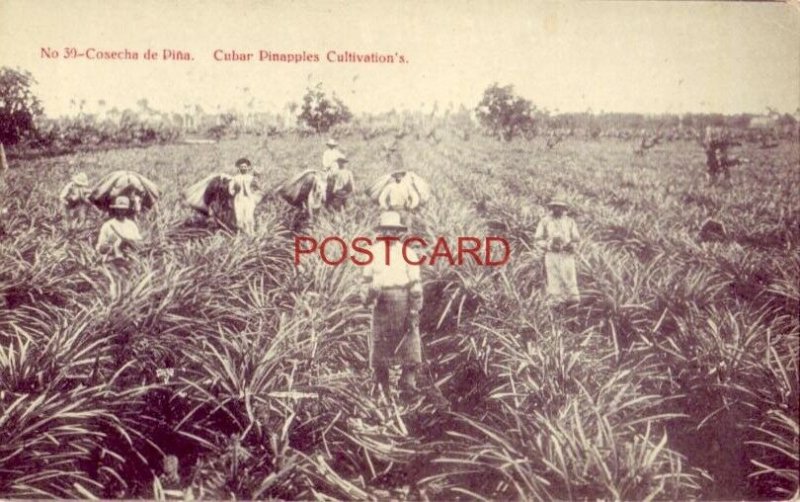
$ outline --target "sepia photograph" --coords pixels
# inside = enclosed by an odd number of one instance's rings
[[[800,500],[800,2],[786,1],[590,1],[188,0],[0,0],[0,499],[493,501],[608,500]]]

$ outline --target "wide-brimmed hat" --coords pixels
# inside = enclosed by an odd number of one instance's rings
[[[386,211],[381,213],[379,223],[375,228],[375,230],[393,230],[406,231],[407,227],[402,224],[400,213],[393,211]]]
[[[329,146],[333,147],[338,146],[339,143],[334,139],[333,138],[329,138],[326,143],[327,146]]]
[[[130,199],[126,196],[117,196],[109,207],[113,209],[131,209],[131,204]]]
[[[88,186],[89,183],[87,175],[85,173],[81,172],[81,173],[76,174],[71,178],[73,183],[79,186]]]
[[[345,163],[349,162],[348,158],[344,155],[339,155],[341,156],[337,156],[336,161],[337,162]]]
[[[568,203],[563,199],[558,197],[555,197],[547,203],[547,207],[561,207],[567,209],[570,207]]]
[[[242,157],[237,160],[235,164],[236,167],[240,167],[244,166],[251,167],[252,165],[249,159]]]

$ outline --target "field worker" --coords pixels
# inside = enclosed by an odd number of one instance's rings
[[[117,196],[109,207],[112,217],[101,226],[96,246],[96,251],[106,256],[111,252],[114,258],[122,258],[127,248],[135,248],[142,239],[139,229],[133,218],[135,212],[129,198],[125,196]]]
[[[741,164],[742,160],[730,155],[728,151],[731,146],[738,146],[737,142],[725,139],[721,139],[712,141],[704,145],[705,151],[707,158],[706,162],[708,170],[708,177],[711,184],[716,184],[721,173],[724,180],[729,183],[731,174],[729,168]]]
[[[343,157],[343,153],[339,150],[337,141],[330,137],[326,143],[326,150],[323,152],[322,161],[323,170],[327,173],[333,170],[336,166],[337,158]]]
[[[75,223],[79,226],[84,222],[91,204],[89,200],[90,189],[88,188],[89,182],[87,175],[82,172],[73,176],[61,192],[59,197],[63,204],[64,214],[67,224],[67,228],[72,228],[72,224]]]
[[[384,392],[389,391],[389,367],[397,361],[402,367],[400,382],[401,395],[410,397],[418,391],[416,379],[421,360],[421,343],[419,329],[419,314],[423,303],[420,267],[409,263],[419,261],[412,248],[405,251],[408,261],[404,258],[401,243],[395,240],[389,247],[389,263],[386,265],[384,242],[379,243],[381,251],[375,253],[376,258],[363,269],[363,286],[361,297],[366,306],[373,305],[372,328],[369,343],[369,360],[376,381]],[[381,214],[379,225],[375,229],[378,234],[384,236],[400,237],[408,228],[401,224],[399,213],[389,211]]]
[[[409,208],[416,207],[419,203],[419,196],[409,183],[402,183],[404,177],[406,173],[401,170],[392,174],[394,182],[386,185],[378,198],[379,205],[383,210],[396,211],[403,211]]]
[[[326,203],[329,208],[333,210],[339,210],[345,207],[348,198],[353,191],[354,182],[352,172],[344,166],[349,161],[344,155],[337,159],[337,166],[330,174],[327,181],[328,184],[327,189]]]
[[[236,221],[236,225],[238,229],[249,235],[253,234],[255,230],[254,213],[257,200],[253,184],[254,182],[254,176],[252,172],[252,165],[248,158],[241,158],[236,161],[237,174],[233,176],[229,185],[230,194],[233,198],[233,205]]]
[[[580,238],[575,221],[567,215],[568,204],[560,198],[555,198],[547,205],[551,214],[544,217],[539,221],[534,237],[535,244],[545,250],[544,261],[546,276],[546,294],[551,305],[578,303],[580,299],[577,281],[574,246],[579,242]]]

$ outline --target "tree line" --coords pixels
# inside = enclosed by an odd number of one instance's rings
[[[549,149],[566,137],[596,139],[609,137],[625,140],[655,135],[666,140],[694,140],[708,126],[728,128],[749,135],[747,139],[758,141],[794,138],[798,137],[798,118],[790,113],[781,114],[770,109],[762,117],[751,114],[664,114],[654,115],[596,112],[565,113],[539,108],[530,100],[516,93],[513,86],[494,83],[487,87],[474,109],[450,106],[441,111],[436,103],[431,112],[411,111],[354,115],[344,101],[318,84],[306,88],[300,104],[292,102],[285,107],[285,114],[255,112],[251,99],[245,111],[237,110],[209,113],[200,106],[185,107],[184,113],[163,113],[151,108],[146,99],[139,100],[136,109],[106,109],[103,99],[97,100],[102,113],[85,113],[85,102],[73,103],[78,112],[68,117],[52,118],[45,116],[41,103],[32,90],[36,82],[28,71],[3,67],[0,71],[0,142],[7,146],[18,145],[21,149],[66,153],[74,150],[173,142],[189,134],[216,140],[243,134],[281,136],[291,132],[301,135],[334,134],[340,136],[356,135],[368,140],[387,134],[400,138],[411,135],[437,144],[445,134],[454,134],[465,142],[475,135],[487,135],[506,142],[518,137],[530,139],[544,135]],[[766,125],[754,127],[756,116],[761,122],[766,117]]]

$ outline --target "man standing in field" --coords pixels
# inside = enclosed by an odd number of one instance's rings
[[[729,168],[748,161],[739,159],[729,154],[729,148],[733,146],[740,146],[740,143],[733,140],[729,134],[719,128],[713,128],[709,126],[706,129],[703,144],[707,159],[706,161],[708,172],[709,183],[713,185],[717,183],[721,174],[725,182],[729,184],[731,175]]]
[[[537,246],[545,250],[544,261],[546,276],[546,293],[548,303],[555,306],[577,304],[580,300],[577,279],[575,260],[575,245],[579,242],[580,238],[575,221],[566,214],[569,206],[565,201],[559,198],[555,198],[547,205],[552,214],[541,218],[535,231],[534,240]]]
[[[340,156],[337,160],[337,168],[332,171],[327,180],[327,190],[326,203],[329,208],[337,211],[345,207],[349,196],[353,191],[354,182],[352,172],[343,166],[349,161],[345,156]]]
[[[413,250],[407,248],[405,258],[400,241],[395,239],[388,248],[388,265],[386,261],[386,253],[383,242],[379,243],[380,250],[376,247],[375,258],[363,270],[363,286],[361,297],[366,306],[374,305],[373,311],[369,359],[376,381],[384,392],[389,392],[389,368],[395,362],[399,362],[402,367],[400,382],[401,395],[409,397],[417,393],[417,373],[421,360],[421,342],[419,328],[419,317],[423,302],[422,288],[419,265],[411,265],[419,259]],[[389,211],[382,213],[376,230],[379,235],[398,239],[408,228],[401,223],[399,213]]]
[[[338,142],[331,137],[326,143],[326,149],[323,153],[322,162],[323,171],[328,173],[334,169],[339,158],[344,156],[338,147]]]
[[[406,173],[402,171],[392,173],[393,181],[388,183],[378,197],[381,209],[391,211],[396,211],[400,212],[416,208],[419,203],[419,196],[409,183],[403,183]]]
[[[88,176],[82,172],[73,176],[61,192],[59,197],[62,202],[66,221],[66,225],[68,229],[73,228],[74,223],[78,226],[82,225],[87,217],[87,213],[90,207],[89,195],[90,191],[88,187],[89,183]]]

